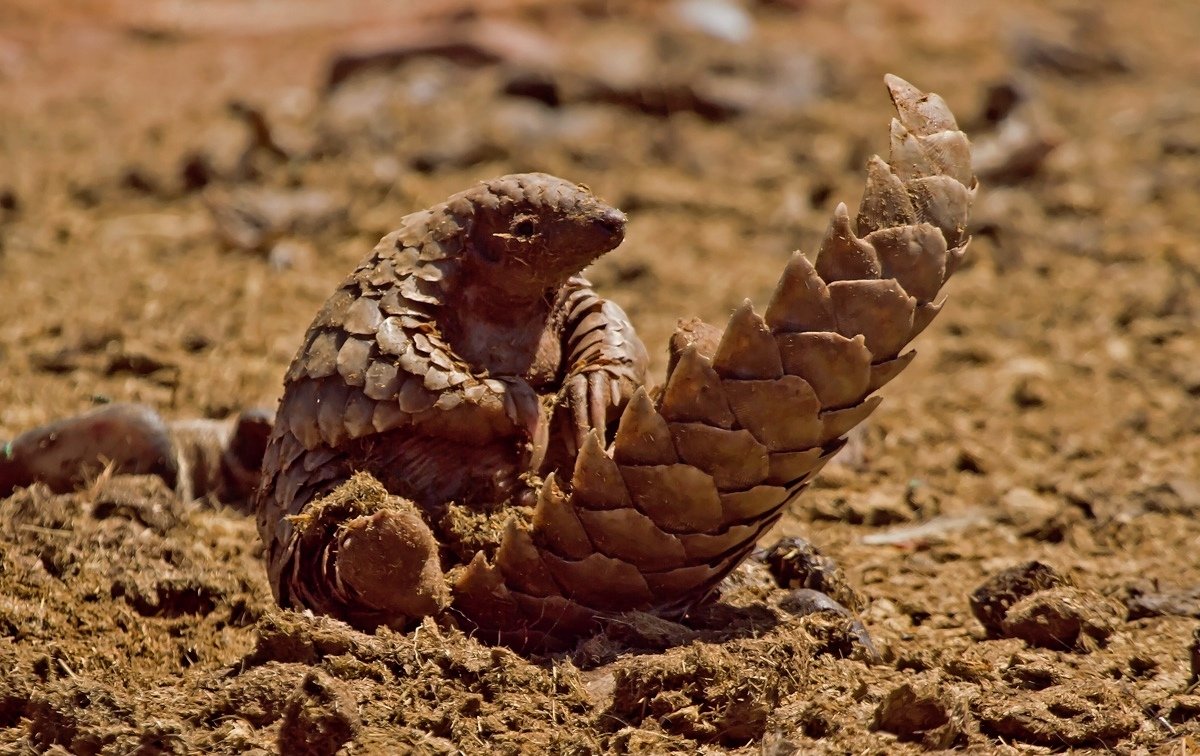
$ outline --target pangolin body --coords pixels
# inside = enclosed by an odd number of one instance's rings
[[[267,548],[268,571],[279,601],[342,617],[361,626],[401,622],[440,604],[441,587],[420,581],[408,588],[391,571],[373,569],[416,539],[418,574],[446,535],[440,524],[453,504],[483,513],[531,498],[527,478],[544,464],[553,465],[594,426],[603,430],[643,380],[647,354],[619,307],[596,296],[577,272],[622,241],[625,218],[581,186],[543,174],[522,174],[487,181],[432,208],[406,217],[329,299],[315,321],[287,375],[274,432],[265,453],[257,506],[260,532]],[[369,473],[400,501],[379,509],[310,510],[309,505],[361,470]]]

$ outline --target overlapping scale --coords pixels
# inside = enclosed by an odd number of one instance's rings
[[[712,361],[712,367],[721,378],[751,380],[775,380],[783,377],[783,367],[777,346],[765,321],[756,313],[750,300],[745,300],[731,317],[727,327],[722,335]]]
[[[895,357],[910,339],[916,302],[895,279],[873,279],[869,280],[845,280],[833,282],[828,287],[837,318],[837,329],[842,336],[851,337],[862,334],[873,361],[889,360]]]
[[[620,420],[614,443],[614,460],[623,465],[670,465],[678,460],[667,421],[655,409],[644,388],[639,388],[631,399]]]
[[[705,358],[700,355],[693,346],[684,350],[669,377],[660,402],[659,411],[663,417],[671,421],[701,423],[724,429],[732,428],[735,417],[721,389],[721,378]]]
[[[544,482],[539,494],[538,503],[533,514],[532,527],[537,534],[541,543],[555,553],[570,559],[582,559],[595,549],[580,518],[583,511],[568,505],[567,497],[558,486],[552,474]]]
[[[849,339],[833,330],[801,333],[783,333],[776,336],[786,374],[802,378],[812,387],[822,407],[843,407],[857,402],[865,395],[869,382],[871,355],[861,334]]]

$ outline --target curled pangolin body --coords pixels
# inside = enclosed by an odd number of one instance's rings
[[[383,589],[346,582],[347,519],[368,529],[353,531],[356,546],[376,538],[379,528],[363,519],[383,508],[411,545],[429,541],[400,510],[411,502],[444,542],[444,521],[455,504],[482,515],[529,496],[526,477],[542,464],[570,464],[571,457],[560,452],[592,422],[603,429],[644,379],[646,353],[621,309],[597,297],[575,273],[622,240],[624,216],[596,199],[586,188],[540,173],[497,178],[454,196],[438,206],[406,217],[329,299],[317,317],[287,375],[275,427],[265,454],[257,503],[259,529],[267,550],[268,572],[279,602],[345,618],[356,625],[403,624],[412,614],[389,599],[405,593],[404,580],[391,573],[370,577],[393,582]],[[368,472],[402,502],[382,500],[366,508],[342,496],[333,512],[321,498],[359,471]],[[363,559],[387,561],[394,553],[364,555]],[[350,566],[350,573],[363,577],[363,567]],[[444,592],[431,585],[428,595]]]
[[[278,599],[367,625],[404,623],[415,612],[391,606],[373,580],[395,580],[395,592],[426,595],[429,613],[447,604],[486,636],[521,646],[554,646],[588,632],[602,616],[636,609],[676,618],[710,594],[844,442],[842,437],[878,406],[873,393],[897,375],[914,357],[905,347],[938,314],[940,289],[962,260],[974,187],[968,142],[943,101],[889,75],[886,81],[899,116],[892,122],[890,160],[872,159],[856,223],[839,204],[814,262],[796,252],[762,316],[747,301],[734,312],[724,332],[694,321],[676,333],[666,385],[652,393],[643,388],[645,353],[620,309],[596,297],[574,273],[621,239],[575,233],[536,234],[544,247],[573,247],[536,251],[537,264],[556,269],[538,278],[500,267],[486,287],[475,259],[493,238],[510,241],[528,227],[497,231],[484,214],[546,221],[566,212],[583,228],[616,226],[615,215],[582,188],[542,175],[505,177],[463,193],[436,208],[409,216],[325,305],[289,373],[258,499],[260,526]],[[412,544],[413,553],[427,553],[431,540],[379,522],[382,504],[326,512],[323,496],[361,469],[372,473],[389,493],[412,503],[438,539],[446,507],[463,504],[507,518],[496,547],[459,560],[433,554],[405,574],[366,571],[350,564],[366,544]],[[449,593],[436,581],[411,579],[436,563],[445,573]],[[486,304],[495,299],[526,314],[509,319]],[[348,536],[346,518],[374,518]],[[530,248],[509,246],[504,254],[527,254]]]

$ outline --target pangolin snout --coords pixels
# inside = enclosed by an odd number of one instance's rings
[[[602,212],[595,222],[612,235],[618,237],[623,237],[627,221],[627,216],[621,211],[615,208],[609,207]]]

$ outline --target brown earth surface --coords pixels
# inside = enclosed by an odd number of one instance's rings
[[[627,242],[591,271],[598,289],[628,309],[663,372],[666,338],[681,315],[719,322],[747,295],[762,304],[792,248],[813,249],[836,202],[858,200],[867,156],[886,149],[888,104],[880,76],[889,70],[946,97],[977,144],[982,177],[969,264],[950,285],[949,306],[918,343],[918,361],[886,390],[856,458],[827,471],[765,540],[803,536],[842,567],[878,656],[873,658],[848,617],[797,610],[803,596],[778,587],[759,559],[733,576],[723,599],[680,625],[630,615],[566,655],[527,658],[430,620],[411,632],[369,634],[273,607],[252,520],[205,503],[182,503],[156,479],[104,476],[74,495],[32,487],[0,501],[0,752],[101,753],[632,752],[857,753],[968,747],[981,752],[1082,750],[1184,754],[1200,749],[1200,78],[1200,5],[1193,2],[1108,3],[795,0],[670,3],[588,0],[323,1],[5,0],[0,18],[0,438],[107,401],[147,401],[171,418],[218,417],[276,400],[286,366],[320,302],[399,218],[483,177],[539,169],[584,182],[631,215]],[[1043,564],[1000,578],[971,611],[972,594],[999,573],[1035,560]],[[697,29],[689,13],[716,23],[727,40]]]

